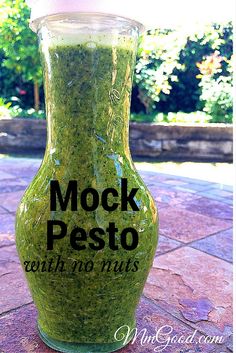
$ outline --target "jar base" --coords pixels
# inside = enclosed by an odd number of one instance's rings
[[[79,343],[67,342],[54,339],[46,334],[41,328],[38,323],[38,329],[39,335],[42,341],[49,347],[57,351],[65,353],[110,353],[118,350],[126,346],[132,339],[134,335],[131,336],[126,344],[124,344],[121,342],[107,343],[103,344],[95,343],[86,343],[88,344]]]

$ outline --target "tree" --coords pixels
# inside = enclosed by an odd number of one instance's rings
[[[166,29],[156,29],[145,34],[140,42],[134,78],[134,88],[137,87],[139,100],[144,104],[146,114],[154,110],[156,103],[168,97],[172,88],[172,84],[178,79],[174,72],[176,68],[181,69],[181,64],[179,64],[179,58],[181,50],[185,46],[187,38],[186,34],[184,33]]]
[[[205,103],[201,96],[203,87],[198,64],[204,61],[206,57],[211,56],[216,51],[225,58],[221,63],[220,71],[213,77],[218,83],[222,81],[221,86],[225,89],[232,77],[228,69],[229,61],[232,55],[233,49],[232,35],[233,31],[232,22],[220,24],[211,24],[199,26],[198,30],[188,33],[180,29],[172,30],[153,30],[146,34],[140,44],[138,54],[138,60],[136,66],[134,80],[134,87],[132,95],[132,111],[138,113],[141,111],[148,112],[156,111],[165,113],[182,111],[185,112],[192,112],[198,110],[203,110]],[[218,102],[226,101],[222,93],[222,99],[217,98]],[[229,98],[227,105],[232,101]],[[218,85],[214,84],[216,91]],[[222,92],[218,90],[217,95]],[[227,78],[222,80],[222,76]],[[226,92],[231,92],[228,88]]]
[[[34,88],[34,106],[36,111],[38,111],[40,105],[39,92],[39,88],[42,83],[42,74],[38,47],[37,36],[30,30],[29,25],[30,11],[24,0],[2,0],[1,5],[2,9],[0,19],[0,48],[3,52],[5,57],[2,65],[11,70],[17,74],[22,76],[25,81],[29,82],[33,82]]]

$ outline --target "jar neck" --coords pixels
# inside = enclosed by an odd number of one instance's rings
[[[69,35],[68,24],[59,31],[60,23],[53,24],[41,26],[40,32],[42,61],[44,70],[44,81],[48,128],[47,152],[67,148],[67,154],[94,153],[97,147],[103,153],[129,153],[128,140],[128,130],[133,71],[135,62],[138,33],[127,34],[121,33],[120,25],[110,32],[104,30],[104,22],[92,26],[92,31],[80,27],[76,37],[74,30]]]

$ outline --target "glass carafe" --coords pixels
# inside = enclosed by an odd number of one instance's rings
[[[135,325],[135,312],[154,257],[157,241],[157,211],[153,200],[143,181],[136,170],[130,154],[128,138],[131,90],[139,29],[139,24],[131,20],[110,15],[73,13],[47,16],[39,21],[37,29],[43,66],[47,121],[47,144],[44,158],[37,174],[25,193],[18,208],[16,222],[16,242],[19,255],[38,313],[38,327],[41,338],[49,346],[62,352],[112,352],[126,345],[133,337]]]

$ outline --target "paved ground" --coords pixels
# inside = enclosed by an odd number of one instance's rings
[[[173,330],[171,334],[162,337],[162,348],[166,345],[165,341],[169,338],[173,340],[162,352],[169,353],[191,353],[200,352],[225,353],[233,351],[231,342],[232,320],[232,187],[205,181],[192,179],[141,170],[140,173],[151,191],[158,205],[160,220],[160,241],[152,269],[149,276],[137,314],[139,328],[147,328],[149,335],[155,335],[155,328],[159,329],[166,325],[172,326]],[[14,218],[17,205],[26,187],[36,172],[40,161],[35,159],[26,159],[0,158],[0,321],[0,353],[48,353],[53,351],[45,346],[38,337],[35,325],[36,312],[23,275],[15,249],[14,230]],[[160,346],[160,342],[141,344],[140,339],[134,344],[129,346],[120,352],[125,353],[153,353],[155,347]],[[199,343],[199,338],[202,336],[223,335],[223,344]],[[173,335],[189,337],[197,329],[194,342],[179,343],[174,341]]]

